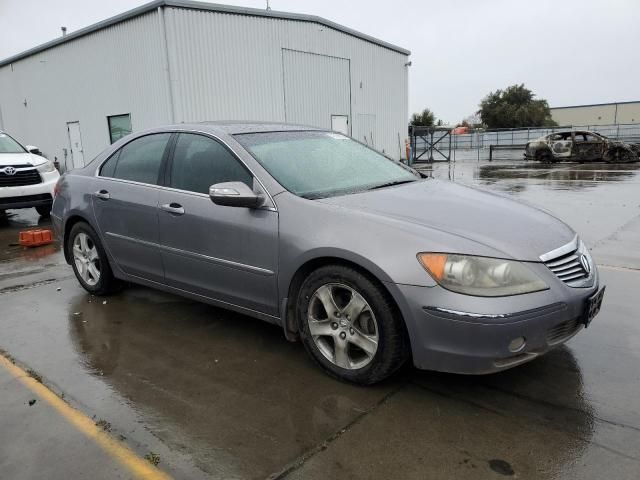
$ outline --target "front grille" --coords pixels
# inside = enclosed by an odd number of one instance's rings
[[[576,236],[572,241],[565,245],[540,256],[542,261],[558,278],[571,287],[581,287],[588,286],[593,278],[592,274],[595,270],[595,266],[587,249],[583,242]]]
[[[575,251],[545,262],[545,265],[559,278],[566,283],[573,283],[588,278],[589,272],[584,267],[581,261],[582,253],[578,250]]]
[[[567,339],[572,336],[580,329],[582,325],[578,318],[563,322],[551,328],[547,332],[547,343],[551,345],[559,343]]]
[[[14,175],[9,175],[1,171],[0,172],[0,187],[10,187],[32,185],[42,183],[42,180],[38,172],[35,168],[24,169],[18,169],[19,167],[16,170]]]

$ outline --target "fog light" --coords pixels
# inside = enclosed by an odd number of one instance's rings
[[[525,347],[526,343],[526,339],[523,337],[517,337],[510,342],[508,347],[510,351],[515,353],[520,351]]]

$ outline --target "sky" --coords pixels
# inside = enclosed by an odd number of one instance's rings
[[[481,99],[491,91],[522,82],[539,97],[547,99],[551,106],[559,106],[640,100],[640,22],[640,0],[540,0],[526,2],[517,0],[271,0],[271,9],[317,15],[410,50],[412,65],[409,72],[409,111],[413,112],[428,108],[447,123],[456,123],[475,112]],[[71,32],[145,3],[139,0],[0,0],[0,60],[59,36],[63,24]],[[217,2],[264,9],[267,0],[221,0]]]

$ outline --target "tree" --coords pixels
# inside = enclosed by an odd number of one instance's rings
[[[436,120],[433,112],[430,109],[426,108],[420,113],[415,113],[411,116],[410,125],[417,126],[433,126]]]
[[[484,124],[489,128],[512,128],[527,127],[553,126],[557,124],[552,120],[548,102],[543,99],[534,99],[535,94],[523,84],[508,86],[505,90],[497,90],[488,94],[480,103],[478,112]]]

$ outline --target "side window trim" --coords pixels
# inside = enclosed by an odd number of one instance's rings
[[[179,134],[178,132],[171,132],[171,136],[168,142],[164,152],[159,174],[157,185],[164,187],[170,187],[170,172],[176,145]]]
[[[123,145],[110,155],[97,167],[95,176],[107,179],[137,184],[155,186],[163,186],[164,176],[165,167],[168,159],[168,155],[173,152],[173,148],[176,135],[177,136],[176,132],[157,132],[144,135],[141,135],[132,139]],[[110,160],[115,158],[115,164],[113,173],[115,176],[120,159],[121,153],[125,147],[138,140],[149,136],[166,134],[170,134],[170,137],[164,149],[160,165],[158,176],[155,183],[148,183],[125,179],[118,178],[114,176],[111,177],[102,175],[102,171],[104,167]]]

